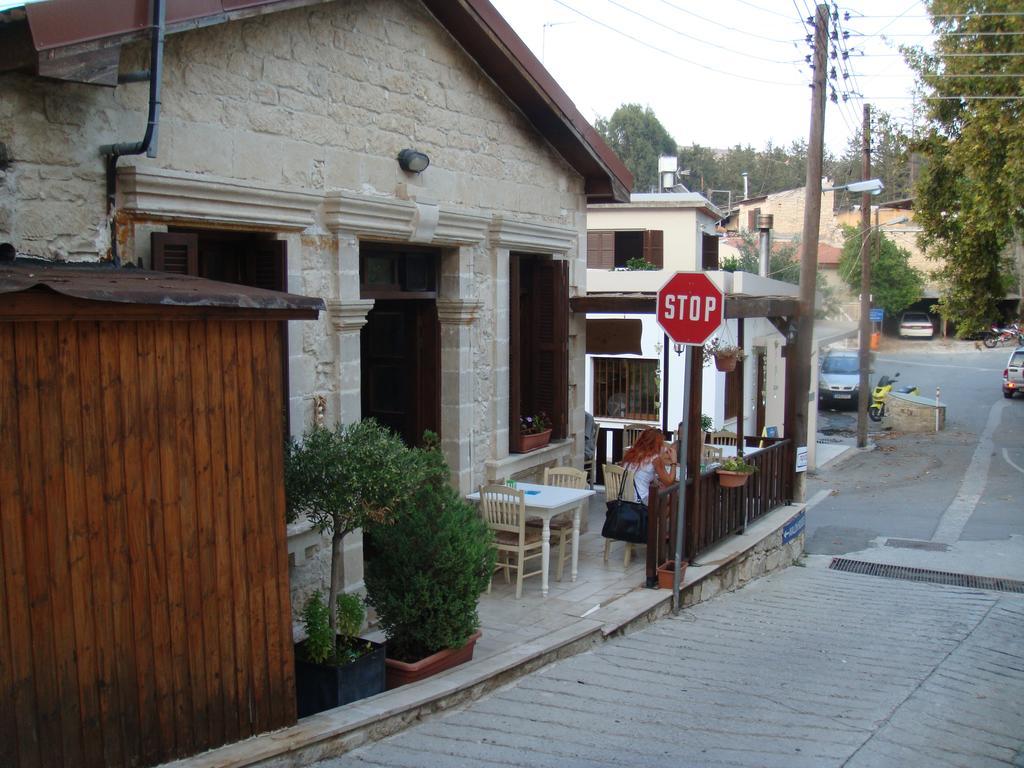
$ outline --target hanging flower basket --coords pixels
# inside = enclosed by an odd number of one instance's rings
[[[719,485],[724,488],[734,488],[743,486],[756,470],[755,466],[746,462],[743,458],[735,457],[723,459],[716,471],[718,477]]]
[[[735,370],[739,359],[739,355],[735,353],[716,353],[714,356],[716,369],[723,372],[731,372]]]
[[[713,357],[717,370],[725,372],[731,372],[735,370],[738,362],[745,357],[743,349],[723,338],[714,338],[704,346],[704,361],[706,365]]]

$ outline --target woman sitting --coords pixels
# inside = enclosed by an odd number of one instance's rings
[[[678,464],[666,455],[666,446],[662,430],[655,428],[647,428],[624,454],[621,464],[624,468],[634,473],[634,480],[638,501],[647,504],[650,486],[656,477],[663,486],[676,482],[675,470]]]

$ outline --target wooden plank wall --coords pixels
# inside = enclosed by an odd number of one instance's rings
[[[176,321],[0,322],[0,702],[0,766],[7,768],[79,768],[152,765],[296,722],[283,491],[283,404],[279,322],[191,319]]]

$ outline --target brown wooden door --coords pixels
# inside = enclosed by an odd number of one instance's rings
[[[411,445],[419,445],[425,429],[440,434],[440,335],[435,302],[431,300],[378,300],[368,316],[366,325],[361,332],[362,414],[364,418],[371,417],[388,427]]]

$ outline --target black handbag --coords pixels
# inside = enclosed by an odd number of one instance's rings
[[[644,503],[622,500],[623,483],[619,487],[618,497],[607,502],[606,518],[601,533],[604,538],[638,544],[646,544],[648,527],[648,509]],[[634,479],[634,489],[636,492],[635,477]],[[637,499],[641,495],[636,493]]]

